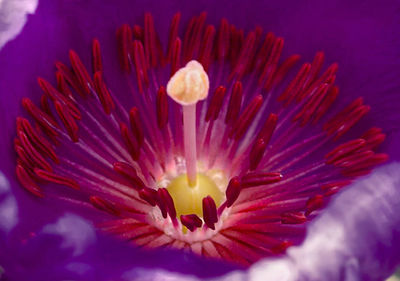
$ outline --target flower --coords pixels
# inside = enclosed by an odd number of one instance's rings
[[[92,32],[92,34],[87,34],[87,38],[85,35],[83,38],[86,38],[86,41],[78,40],[76,41],[80,41],[78,45],[77,43],[79,42],[71,42],[71,45],[65,48],[69,48],[72,47],[77,50],[78,53],[84,53],[83,46],[88,43],[89,38],[90,38],[94,35],[99,37],[99,41],[104,42],[111,42],[108,40],[101,40],[101,36],[104,36],[111,27],[107,24],[108,28],[109,29],[105,28],[103,29],[104,33],[102,33],[103,35],[99,34],[97,36],[96,32]],[[377,119],[376,122],[381,125],[381,124],[384,125],[385,129],[390,132],[394,129],[391,125],[394,122],[387,122],[391,120],[392,120],[393,117],[395,121],[396,116],[387,115],[383,117],[381,115],[377,114],[373,115],[372,113],[372,117],[373,116]],[[374,67],[373,72],[369,72],[368,70],[363,70],[356,73],[362,73],[366,75],[370,73],[377,73],[380,68],[380,64],[382,57],[377,56],[379,57],[371,60],[372,61],[368,61],[369,65]],[[98,207],[110,210],[109,205],[107,205],[103,199],[100,199],[97,197],[93,198],[92,199],[92,203]],[[388,103],[387,101],[383,102],[382,100],[375,96],[374,101],[378,101],[376,107],[380,110],[389,108],[392,104]],[[63,57],[62,50],[60,50],[64,47],[58,48],[60,47],[54,47],[54,51],[51,47],[51,43],[48,47],[50,47],[50,53],[46,54],[48,58],[51,58],[51,54],[53,51],[58,52],[57,59],[61,57],[62,58]],[[30,71],[31,73],[32,69],[28,68],[26,70],[27,74],[26,75],[27,78],[25,78],[25,75],[20,75],[18,78],[20,83],[21,82],[26,79],[29,81],[30,77],[27,77]],[[104,49],[106,53],[107,53],[112,51],[113,47],[108,45],[104,46],[102,42],[102,49],[104,54]],[[14,84],[12,85],[16,87],[12,90],[14,90],[19,87],[27,87],[27,86],[31,87],[31,83],[24,84],[24,83]],[[341,57],[341,60],[345,57],[341,51],[342,50],[334,50],[337,52],[331,52],[331,54],[335,54],[339,57]],[[357,87],[353,84],[356,84],[355,81],[358,81],[354,78],[358,78],[357,75],[351,75],[348,77],[352,77],[351,82],[347,82],[348,83],[352,83],[352,86]],[[285,22],[285,28],[293,25],[294,24],[290,25],[291,21],[295,20],[296,18],[295,16],[293,20],[293,18],[291,18]],[[94,10],[98,9],[99,11],[98,10],[99,13],[96,13],[97,15],[104,9],[103,7],[99,7],[95,6],[97,7],[91,7],[91,8],[95,9],[90,11],[94,14]],[[319,48],[322,48],[327,47],[323,50],[329,53],[329,51],[332,49],[328,47],[330,46],[324,46],[323,41],[322,39],[322,43],[320,42],[322,46]],[[319,11],[320,7],[317,4],[313,3],[313,7],[312,11],[317,12],[315,11]],[[312,50],[313,45],[314,46],[312,42],[307,42],[309,43],[304,45]],[[392,158],[393,156],[394,158],[392,159],[396,159],[396,151],[394,150],[390,150]],[[83,28],[83,32],[86,33],[90,33],[90,24],[88,28]],[[354,40],[354,45],[348,45],[353,47],[356,46],[361,47],[356,44],[357,42],[357,36]],[[304,20],[303,21],[299,21],[307,27],[308,21]],[[356,68],[362,66],[363,66],[363,62],[357,62],[357,67],[354,68]],[[35,210],[37,210],[37,212],[40,212],[40,208],[45,209],[42,205],[41,207],[35,207]],[[345,87],[346,83],[346,79],[342,79],[341,86],[344,85]],[[10,172],[10,167],[6,166],[5,170],[7,174]],[[64,3],[59,5],[64,5],[66,6],[62,8],[65,10],[64,8],[65,8],[72,7],[67,4]],[[69,29],[68,29],[66,33],[60,33],[67,37],[63,38],[65,39],[69,38],[68,37],[67,34]],[[319,35],[318,34],[319,29],[317,30],[312,30],[310,31],[314,31],[315,36]],[[372,93],[371,95],[367,94],[366,97],[372,99],[374,96]],[[395,87],[389,87],[389,91],[391,91],[395,90],[396,85],[393,86]],[[292,32],[297,35],[298,33],[294,32],[299,29],[297,29],[293,27]],[[357,55],[353,53],[354,56],[350,57],[353,58],[358,58],[358,56]],[[28,229],[30,228],[27,223],[22,227],[26,227]],[[378,46],[381,46],[382,42],[378,40]],[[387,96],[389,97],[390,102],[395,102],[395,100],[390,100],[391,95]],[[339,24],[334,27],[336,28],[340,28],[341,24]],[[76,33],[72,33],[72,31],[70,31],[72,36],[76,36]],[[385,52],[385,55],[391,55],[391,53],[389,52]],[[12,71],[12,67],[11,66],[6,70],[11,71]],[[323,30],[323,32],[327,32],[326,31],[325,29],[324,31],[322,27],[325,26],[322,24],[321,30]],[[308,51],[304,50],[304,54],[308,55]],[[385,80],[381,83],[385,82],[385,86],[389,84]],[[13,105],[13,103],[10,104],[11,107],[16,105],[16,101]],[[363,50],[366,50],[362,48],[360,48],[356,50],[358,51]],[[28,199],[24,198],[29,202],[33,201],[31,200],[33,199]],[[44,220],[45,219],[44,215],[39,217]],[[320,22],[325,23],[330,20],[324,20],[326,21],[322,21]],[[349,31],[352,35],[351,31],[351,28],[350,28],[346,31]],[[72,134],[71,133],[72,137],[74,137],[73,132],[73,130],[71,130]],[[94,24],[95,22],[96,21],[92,21],[89,23]],[[77,59],[73,59],[77,65]],[[388,32],[386,29],[386,33],[391,31],[390,27]],[[51,5],[49,6],[44,6],[46,7],[50,7],[50,10],[52,6]],[[377,85],[383,85],[377,82],[376,82]],[[28,213],[22,211],[21,213],[27,214]],[[361,78],[359,79],[364,79],[368,76],[363,76],[365,78]],[[121,3],[122,6],[127,3]],[[256,7],[251,7],[254,9],[258,8],[254,5]],[[30,58],[26,61],[33,60]],[[385,65],[382,69],[383,69],[387,68],[386,67]],[[303,9],[307,10],[307,6],[305,9],[303,6]],[[366,24],[368,25],[369,23],[367,20]],[[18,202],[21,202],[22,202],[20,198]],[[22,206],[21,210],[23,210],[24,206]],[[92,214],[88,214],[86,215],[92,216],[92,215]],[[297,36],[292,36],[293,39]],[[5,74],[4,77],[7,77],[7,74]],[[379,105],[380,101],[383,104]],[[59,211],[61,212],[62,208],[61,207]],[[390,19],[390,17],[388,17],[388,22]],[[345,40],[343,40],[343,42],[348,42]],[[393,141],[393,135],[391,135],[391,136]],[[76,186],[72,184],[70,184],[74,187]],[[25,205],[27,204],[22,204],[20,203],[20,205]],[[348,26],[352,27],[352,24]],[[361,36],[361,38],[363,34],[361,32]],[[354,39],[352,38],[348,39],[352,42],[350,39]],[[73,58],[76,55],[72,55]],[[349,69],[353,69],[350,66]],[[18,193],[20,191],[14,191]],[[112,22],[108,23],[111,25]],[[23,193],[21,196],[24,197]],[[29,26],[28,24],[27,28],[27,30]],[[7,55],[7,50],[5,52]],[[368,89],[369,91],[372,87]],[[344,63],[345,65],[346,67],[346,63]],[[368,124],[370,121],[366,123]],[[94,213],[93,216],[95,216],[95,214]],[[210,224],[212,225],[212,221]],[[339,62],[341,63],[344,61]],[[37,74],[33,75],[36,76]],[[313,203],[313,201],[310,202]],[[111,210],[113,210],[112,207]],[[290,35],[289,38],[291,37]],[[66,41],[68,40],[63,40]],[[33,51],[35,50],[30,50]],[[115,49],[114,52],[115,54]],[[22,94],[24,93],[23,91]],[[42,174],[43,176],[43,171]]]

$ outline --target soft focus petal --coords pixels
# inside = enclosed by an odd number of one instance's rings
[[[232,268],[218,262],[206,261],[200,258],[174,251],[168,251],[150,252],[135,248],[125,243],[96,234],[91,224],[75,215],[66,214],[53,223],[46,225],[37,233],[33,234],[23,241],[17,240],[12,237],[8,237],[7,244],[1,246],[0,263],[5,271],[4,275],[9,281],[20,280],[42,281],[81,280],[87,281],[118,280],[132,280],[136,278],[144,280],[150,267],[152,272],[157,267],[161,273],[169,271],[173,272],[180,271],[184,274],[193,274],[206,277],[222,275]]]
[[[10,186],[8,181],[4,175],[0,171],[0,237],[7,234],[10,230],[14,228],[17,223],[17,203],[15,199],[10,190]]]
[[[38,0],[4,0],[0,2],[0,50],[6,42],[14,38],[20,32],[24,25],[26,21],[27,14],[35,13],[34,12],[38,4]]]

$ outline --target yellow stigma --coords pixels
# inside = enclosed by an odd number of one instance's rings
[[[167,92],[169,96],[179,104],[184,105],[194,104],[201,100],[205,99],[207,97],[209,88],[209,81],[208,76],[199,62],[192,60],[187,63],[186,66],[180,69],[172,76],[167,85]]]
[[[223,199],[223,193],[219,189],[215,182],[211,178],[204,174],[198,173],[197,178],[196,185],[193,186],[189,186],[186,174],[183,174],[173,179],[170,183],[167,188],[172,198],[173,198],[178,217],[183,214],[195,214],[202,218],[203,215],[202,206],[202,202],[203,198],[209,195],[213,198],[218,208],[221,203]]]

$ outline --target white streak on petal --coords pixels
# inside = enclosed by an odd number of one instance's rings
[[[86,248],[94,243],[96,239],[96,235],[94,231],[93,226],[86,221],[79,217],[71,214],[67,214],[62,217],[58,219],[56,223],[47,225],[43,229],[43,233],[47,233],[52,234],[59,235],[64,239],[60,247],[67,248],[72,248],[75,256],[80,255],[84,252]]]
[[[0,49],[10,40],[16,37],[22,29],[26,22],[27,14],[31,14],[35,12],[38,4],[38,0],[0,0]]]
[[[18,216],[17,217],[18,210],[15,198],[10,192],[10,188],[9,183],[5,176],[0,172],[0,231],[8,232],[17,224]]]

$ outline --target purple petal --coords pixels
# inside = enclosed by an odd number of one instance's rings
[[[0,254],[0,263],[4,269],[7,280],[22,280],[43,281],[70,280],[68,279],[90,281],[117,280],[121,277],[131,275],[140,276],[150,268],[164,268],[159,270],[180,271],[186,274],[195,274],[199,276],[205,276],[222,275],[233,268],[217,262],[208,261],[175,251],[143,251],[125,243],[96,234],[91,224],[75,215],[66,214],[53,223],[46,225],[37,233],[23,241],[15,241],[14,237],[9,237],[6,245],[2,245],[2,250]],[[206,267],[208,272],[203,272]]]

